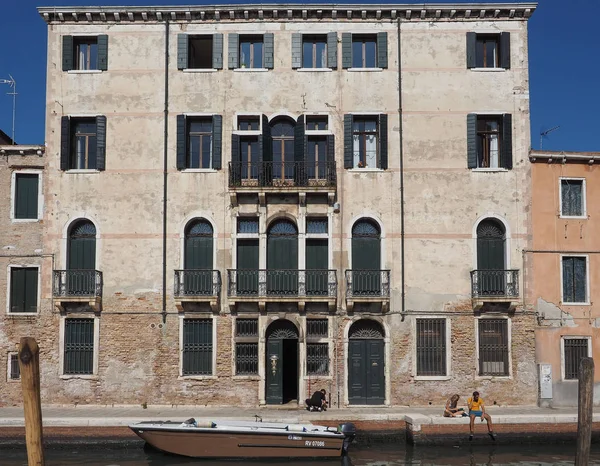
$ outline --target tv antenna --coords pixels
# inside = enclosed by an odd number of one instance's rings
[[[15,127],[16,105],[16,98],[17,94],[16,89],[16,82],[13,77],[9,73],[9,79],[0,79],[0,84],[8,84],[12,88],[12,92],[7,92],[7,95],[13,95],[12,123],[12,135],[11,137],[13,144],[16,144],[15,139]]]
[[[540,132],[540,150],[542,150],[543,144],[543,138],[546,136],[550,133],[560,128],[560,124],[556,126],[551,128],[545,131]]]

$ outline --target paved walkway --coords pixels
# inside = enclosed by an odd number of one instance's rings
[[[193,406],[150,406],[145,409],[140,405],[118,406],[100,406],[94,405],[74,406],[43,405],[42,412],[44,426],[86,426],[109,427],[124,426],[137,422],[149,420],[184,420],[190,417],[201,419],[254,419],[256,414],[265,421],[295,423],[329,421],[380,421],[384,423],[395,421],[405,421],[415,425],[428,425],[468,424],[468,418],[445,418],[441,415],[444,407],[356,407],[340,409],[333,408],[321,413],[310,413],[303,409],[283,407],[267,407],[245,408]],[[577,421],[577,408],[554,409],[533,407],[492,407],[486,410],[493,418],[495,424],[506,424],[573,423]],[[1,407],[0,412],[0,427],[24,425],[23,409],[19,407]],[[594,422],[600,422],[600,408],[594,414]]]

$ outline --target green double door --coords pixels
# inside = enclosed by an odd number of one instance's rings
[[[267,241],[267,294],[274,295],[292,296],[298,294],[298,238],[297,234],[269,234]]]
[[[384,344],[383,340],[370,339],[350,339],[348,347],[348,369],[349,373],[348,388],[348,396],[350,404],[359,405],[380,405],[385,403],[385,396]]]
[[[184,267],[185,271],[184,286],[184,291],[186,295],[211,295],[213,290],[212,270],[213,266],[213,238],[206,236],[190,236],[185,238],[185,244]]]
[[[310,296],[328,296],[328,239],[306,239],[306,294]]]
[[[353,286],[352,291],[355,296],[376,296],[381,294],[381,252],[380,239],[377,237],[352,237],[352,282]]]
[[[95,271],[96,265],[95,261],[96,255],[96,241],[95,237],[87,236],[72,235],[69,239],[67,259],[67,289],[69,295],[78,295],[87,296],[94,295],[96,290],[96,282]]]
[[[504,295],[506,291],[505,254],[505,242],[504,231],[496,224],[491,222],[487,222],[480,228],[478,228],[477,249],[477,255],[478,283],[480,295],[489,296]]]
[[[298,332],[289,321],[282,320],[274,322],[267,333],[266,358],[265,362],[266,382],[266,404],[282,404],[298,400],[299,366]]]

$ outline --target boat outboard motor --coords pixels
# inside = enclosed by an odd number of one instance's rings
[[[347,455],[348,453],[348,449],[350,444],[354,440],[356,433],[356,428],[354,424],[350,423],[343,423],[338,426],[338,432],[344,433],[345,437],[342,448],[342,454]]]

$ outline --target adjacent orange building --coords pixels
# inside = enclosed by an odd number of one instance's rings
[[[590,153],[530,151],[532,185],[532,249],[523,251],[532,275],[525,283],[531,288],[525,292],[537,311],[539,324],[536,330],[536,359],[539,369],[540,384],[539,403],[544,406],[576,406],[580,357],[592,356],[595,361],[600,361],[600,204],[594,201],[600,199],[600,152]],[[595,375],[595,392],[600,394],[600,366]],[[600,396],[595,395],[595,404],[600,405]]]

